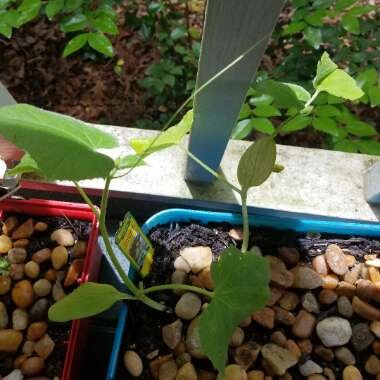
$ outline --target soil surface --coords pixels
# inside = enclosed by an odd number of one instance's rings
[[[223,225],[216,225],[210,224],[205,226],[194,223],[188,224],[174,223],[156,228],[149,236],[155,248],[154,264],[151,273],[144,281],[146,287],[170,282],[171,275],[174,269],[173,263],[182,248],[193,246],[209,246],[212,250],[215,261],[225,248],[232,244],[239,247],[240,243],[231,238],[229,234],[231,226],[227,224]],[[313,233],[304,234],[288,230],[279,230],[271,228],[261,227],[255,228],[249,246],[258,245],[264,255],[276,255],[279,247],[296,247],[300,253],[300,263],[310,263],[314,257],[323,253],[329,244],[336,244],[343,249],[348,249],[358,262],[365,261],[365,255],[374,254],[380,254],[380,240],[372,238],[340,236],[336,235]],[[161,330],[164,325],[171,323],[177,319],[175,314],[165,314],[158,312],[139,303],[132,303],[130,309],[128,326],[133,326],[127,329],[128,333],[126,345],[128,349],[135,350],[143,360],[145,370],[138,380],[153,380],[148,364],[158,356],[163,356],[173,353],[163,342]],[[249,326],[244,328],[245,336],[245,341],[254,341],[262,345],[270,342],[270,336],[273,331],[281,331],[290,339],[295,339],[292,335],[290,327],[276,323],[275,328],[271,330],[253,322]],[[331,368],[337,376],[337,380],[341,379],[345,365],[334,358],[333,362],[328,362],[313,353],[303,354],[300,363],[312,359],[322,366]],[[375,376],[369,376],[364,369],[365,361],[371,353],[371,347],[359,353],[355,353],[352,347],[348,344],[349,349],[353,351],[357,360],[356,366],[360,369],[364,379],[375,379]],[[163,302],[173,308],[180,297],[170,292],[155,293],[155,299]],[[331,305],[320,305],[321,311],[316,317],[317,322],[329,316],[339,315],[335,304]],[[202,369],[213,371],[212,366],[208,360],[191,359],[197,370]],[[298,364],[288,370],[295,380],[307,378],[300,374]],[[118,379],[131,378],[122,365],[118,375]],[[315,332],[309,337],[313,345],[322,345]],[[348,320],[352,326],[359,322],[363,322],[362,318],[354,316]],[[251,369],[263,370],[260,359]],[[301,296],[306,290],[290,289]],[[302,307],[300,304],[292,312],[295,316]],[[229,356],[233,357],[234,349],[230,347]],[[317,298],[319,289],[311,290]]]

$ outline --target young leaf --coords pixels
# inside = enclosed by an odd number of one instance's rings
[[[191,129],[193,121],[193,111],[189,110],[180,122],[176,125],[167,129],[167,130],[161,133],[158,138],[134,139],[130,142],[132,147],[138,155],[145,157],[155,152],[180,143],[183,138]]]
[[[85,29],[87,25],[87,18],[84,14],[78,13],[73,15],[66,17],[60,22],[60,26],[63,32],[67,33],[70,32],[79,31]]]
[[[312,123],[313,127],[317,130],[328,134],[337,137],[339,137],[339,131],[336,123],[333,119],[328,117],[323,116],[321,117],[315,118]]]
[[[254,106],[268,105],[272,103],[274,99],[272,96],[266,94],[262,94],[257,96],[252,97],[249,99],[249,103]]]
[[[113,148],[118,145],[114,137],[103,132],[73,118],[40,109],[29,105],[18,104],[0,108],[0,134],[24,151],[28,152],[43,174],[47,179],[56,180],[79,180],[88,178],[105,177],[114,166],[113,160],[107,156],[95,151],[101,148]]]
[[[58,302],[52,305],[49,310],[48,315],[49,319],[55,322],[64,322],[93,316],[106,310],[118,301],[132,298],[128,294],[122,293],[111,285],[88,282],[80,286],[71,293]]]
[[[147,164],[139,157],[141,156],[130,154],[132,155],[127,155],[119,157],[116,161],[116,165],[120,170],[134,167],[139,166],[143,166]]]
[[[1,20],[0,21],[0,34],[6,37],[7,38],[11,38],[12,34],[12,27]]]
[[[298,33],[302,31],[307,25],[305,22],[301,21],[299,22],[293,22],[287,25],[282,32],[282,36],[286,36]]]
[[[106,56],[111,57],[113,56],[113,48],[111,42],[105,35],[98,33],[89,33],[88,40],[89,45],[95,50]]]
[[[319,48],[323,41],[322,40],[322,33],[320,28],[309,26],[304,31],[304,37],[307,42],[315,49],[319,49]]]
[[[313,81],[313,84],[316,89],[320,82],[337,69],[337,65],[331,60],[328,54],[329,53],[324,52],[321,57],[317,65],[317,72],[315,77]]]
[[[265,118],[253,118],[251,122],[253,127],[258,131],[266,134],[273,135],[275,132],[275,128],[273,124],[269,119]]]
[[[368,90],[368,95],[372,107],[380,106],[380,86],[370,86]]]
[[[101,15],[92,21],[92,25],[99,31],[103,33],[108,33],[112,35],[116,35],[118,33],[118,29],[116,24],[113,19],[109,17],[104,15]]]
[[[379,141],[371,140],[367,140],[361,139],[357,141],[357,144],[361,153],[372,155],[376,155],[380,156],[380,143]]]
[[[31,157],[28,153],[25,153],[20,162],[14,168],[7,170],[7,174],[11,176],[14,176],[19,174],[28,173],[36,173],[40,172],[40,171],[37,164]]]
[[[234,128],[232,132],[231,137],[232,139],[239,140],[243,139],[249,135],[252,132],[253,128],[252,122],[250,119],[246,119],[238,122]]]
[[[262,106],[256,107],[253,111],[253,112],[256,116],[263,117],[268,117],[281,116],[281,112],[275,107],[271,105],[264,105]]]
[[[49,0],[48,4],[46,5],[45,12],[50,21],[51,20],[63,9],[64,4],[64,0]]]
[[[348,14],[344,16],[343,15],[342,22],[343,28],[347,31],[354,34],[360,34],[360,24],[358,18],[352,15]]]
[[[350,153],[354,153],[358,152],[358,147],[356,143],[356,142],[353,141],[348,139],[343,139],[335,144],[334,149],[335,150]]]
[[[221,374],[223,374],[226,360],[229,342],[234,330],[239,323],[254,312],[262,309],[269,298],[269,267],[266,259],[251,252],[242,253],[235,247],[231,246],[222,253],[218,262],[214,262],[211,267],[212,276],[215,286],[214,295],[210,304],[200,317],[199,330],[202,351],[211,361]]]
[[[359,137],[369,137],[376,136],[377,132],[375,128],[371,125],[367,123],[360,121],[353,121],[355,122],[350,122],[346,127],[347,131],[352,134]]]
[[[252,112],[250,107],[249,104],[245,103],[244,103],[240,111],[238,119],[240,120],[249,118],[251,116],[251,112]]]
[[[280,132],[281,134],[285,134],[304,129],[305,128],[312,123],[312,118],[305,115],[299,115],[294,118],[292,118],[288,121],[281,127]]]
[[[83,33],[76,36],[68,42],[68,43],[65,48],[63,53],[63,57],[66,57],[81,49],[84,45],[85,46],[88,40],[88,33]]]
[[[362,97],[364,93],[360,88],[352,77],[341,69],[337,69],[321,80],[315,88],[320,91],[325,91],[335,96],[350,100],[356,100]]]
[[[259,139],[246,150],[240,159],[238,166],[237,175],[239,183],[244,190],[248,190],[250,187],[259,186],[269,177],[273,170],[276,158],[276,145],[272,137],[264,137]]]

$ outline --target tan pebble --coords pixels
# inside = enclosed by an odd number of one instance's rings
[[[278,250],[278,256],[285,262],[288,267],[293,267],[298,263],[300,258],[300,254],[297,248],[291,247],[279,247]]]
[[[377,254],[368,254],[364,255],[364,258],[367,264],[367,261],[377,259]]]
[[[380,338],[380,321],[376,320],[375,320],[371,322],[370,327],[371,332],[378,338]]]
[[[51,235],[51,240],[56,242],[58,245],[67,247],[68,246],[73,246],[75,242],[74,236],[73,235],[69,230],[65,229],[56,229]]]
[[[193,273],[197,274],[203,269],[210,266],[212,262],[212,252],[210,247],[200,246],[195,247],[187,247],[181,250],[180,254],[183,258],[189,264],[191,269]]]
[[[285,292],[285,289],[278,287],[273,286],[273,287],[270,288],[271,294],[271,296],[268,302],[267,301],[267,306],[271,306],[275,305]]]
[[[343,380],[363,380],[363,378],[359,370],[354,366],[348,366],[344,368],[343,373]]]
[[[380,273],[378,268],[374,267],[369,267],[368,270],[370,279],[373,283],[380,282]]]
[[[0,351],[9,352],[13,352],[17,351],[22,341],[23,337],[22,333],[18,331],[11,329],[3,329],[1,330],[0,331]]]
[[[315,327],[316,321],[316,319],[314,315],[302,309],[297,315],[295,319],[294,323],[292,327],[292,332],[296,337],[304,339],[309,338],[313,332]]]
[[[54,248],[51,254],[51,259],[52,265],[54,269],[59,270],[65,266],[68,260],[68,254],[67,249],[63,246],[59,246],[55,248]]]
[[[365,369],[367,373],[371,375],[375,375],[380,374],[380,360],[377,356],[373,355],[370,355],[365,364]]]
[[[353,311],[360,316],[365,319],[373,321],[374,320],[378,319],[380,316],[380,311],[374,307],[363,301],[358,297],[354,296],[352,303]]]
[[[335,274],[343,276],[348,270],[348,267],[345,259],[345,255],[342,250],[338,245],[334,244],[330,244],[327,248],[325,254],[326,260],[329,267]]]
[[[6,235],[10,235],[10,234],[13,230],[15,228],[19,225],[19,223],[18,219],[14,216],[11,216],[7,218],[3,224],[2,228],[2,232]]]
[[[197,374],[194,367],[192,363],[188,362],[189,363],[186,363],[179,369],[177,373],[176,380],[197,380],[198,378]],[[228,380],[226,376],[225,380]]]
[[[27,360],[28,356],[24,354],[17,356],[16,358],[13,362],[13,365],[15,369],[20,369],[23,363]]]
[[[261,353],[266,363],[266,367],[263,367],[267,370],[267,374],[272,375],[284,375],[287,370],[297,364],[298,360],[296,356],[293,352],[287,349],[278,346],[272,343],[267,343],[261,348]],[[268,370],[272,372],[268,373]]]
[[[191,272],[191,268],[189,264],[183,257],[179,256],[175,259],[175,260],[173,265],[176,270],[182,271],[186,273],[190,273]]]
[[[298,358],[300,358],[302,355],[302,353],[296,342],[294,340],[288,339],[290,340],[287,340],[285,348],[286,348],[293,352],[294,355]]]
[[[6,307],[4,303],[0,301],[0,329],[3,329],[7,327],[9,320],[8,312]]]
[[[239,327],[237,327],[234,332],[230,340],[230,346],[234,347],[238,347],[239,346],[243,343],[245,335],[243,329]]]
[[[14,303],[20,308],[24,309],[28,308],[33,304],[34,300],[34,293],[33,288],[29,280],[23,280],[21,281],[16,283],[11,292],[11,296]]]
[[[217,374],[216,373],[204,370],[200,370],[198,376],[198,380],[215,380],[217,376]]]
[[[177,345],[173,350],[173,353],[177,356],[181,355],[182,353],[186,352],[186,345],[184,341],[183,340],[178,344]]]
[[[338,297],[337,293],[333,290],[329,289],[322,289],[318,296],[318,299],[321,304],[328,305],[332,304],[336,302]]]
[[[21,263],[23,264],[11,264],[10,271],[10,276],[12,280],[17,281],[23,279],[25,272],[24,267],[25,269],[25,264]]]
[[[346,263],[349,268],[353,267],[356,263],[356,260],[355,256],[349,254],[345,254],[345,259]]]
[[[276,331],[271,334],[270,339],[271,342],[277,344],[277,345],[282,347],[286,347],[287,343],[287,339],[285,335],[280,331]]]
[[[175,361],[173,359],[162,364],[159,369],[158,376],[158,380],[175,380],[177,373],[177,366]]]
[[[28,220],[19,226],[13,231],[12,235],[12,239],[16,240],[24,238],[28,238],[31,237],[34,231],[33,223],[33,219],[29,218]]]
[[[249,341],[236,348],[233,356],[234,360],[235,363],[245,370],[246,370],[254,365],[259,354],[261,349],[261,347],[258,343],[251,341]]]
[[[26,360],[22,365],[21,370],[24,376],[33,376],[37,375],[41,372],[42,372],[45,366],[45,363],[43,359],[39,357],[35,356],[36,357],[31,357]]]
[[[73,257],[76,258],[80,258],[86,255],[87,249],[87,243],[86,241],[78,240],[75,244],[73,248]]]
[[[376,258],[373,258],[368,260],[367,259],[366,264],[367,266],[371,266],[375,267],[380,268],[380,259]]]
[[[175,307],[175,312],[178,317],[182,319],[191,320],[198,314],[201,308],[202,303],[200,298],[195,293],[187,292],[181,296],[177,303]]]
[[[153,360],[149,363],[150,371],[153,377],[153,378],[157,379],[158,377],[158,372],[160,367],[163,363],[168,361],[172,359],[173,355],[171,354],[169,354],[165,356],[161,356]]]
[[[198,276],[199,275],[191,275],[190,274],[189,279],[191,283],[191,285],[196,286],[194,287],[204,288],[204,286],[202,282]]]
[[[293,380],[293,379],[292,375],[288,372],[287,372],[283,375],[278,377],[278,380]],[[271,378],[272,380],[272,377]]]
[[[211,268],[209,267],[205,267],[198,275],[198,277],[202,284],[204,288],[211,290],[215,289],[214,288],[214,285],[211,273]]]
[[[340,281],[336,290],[338,296],[345,296],[349,298],[352,298],[356,293],[356,287],[353,285],[349,283],[342,281]]]
[[[68,287],[76,283],[82,271],[84,263],[83,259],[75,259],[70,265],[66,277],[64,281],[64,287]]]
[[[243,239],[243,230],[240,228],[231,228],[229,232],[229,236],[236,241],[242,241]]]
[[[12,282],[10,276],[4,275],[0,275],[0,295],[4,295],[10,291]]]
[[[333,274],[330,274],[326,275],[321,275],[322,283],[322,287],[325,289],[329,289],[333,290],[337,288],[338,284],[339,281],[337,276]]]
[[[26,336],[28,340],[32,341],[36,341],[40,339],[46,332],[47,330],[47,326],[46,322],[40,321],[36,322],[32,322],[28,327]]]
[[[178,318],[177,320],[173,322],[162,327],[162,338],[164,343],[172,350],[176,348],[179,344],[181,342],[183,325],[182,321]]]
[[[12,326],[14,330],[21,331],[26,329],[28,325],[29,321],[29,316],[28,312],[24,309],[17,308],[13,311],[12,316]]]
[[[329,271],[326,260],[325,255],[321,254],[323,255],[319,255],[313,258],[312,263],[313,270],[320,274],[323,275],[327,275]]]
[[[38,232],[45,232],[48,228],[48,227],[47,223],[39,221],[35,224],[34,229]]]
[[[239,323],[239,326],[242,327],[247,327],[251,324],[252,320],[251,316],[248,316],[248,317],[244,319],[244,320]]]
[[[66,294],[65,293],[62,286],[61,282],[60,282],[57,280],[54,284],[52,290],[52,296],[55,302],[56,302],[64,298]]]
[[[282,260],[277,257],[273,256],[267,256],[268,261],[269,259],[271,274],[271,281],[275,284],[282,287],[287,288],[291,287],[293,283],[293,274],[289,271],[287,269],[285,264]]]
[[[322,345],[318,345],[314,347],[314,353],[325,361],[327,362],[331,362],[334,358],[334,354],[333,350]]]
[[[38,264],[41,264],[50,260],[51,256],[51,249],[47,248],[42,248],[44,249],[39,250],[33,254],[31,259]]]
[[[52,282],[57,280],[57,270],[53,269],[50,269],[46,271],[44,275],[44,278]]]
[[[373,342],[371,348],[372,346],[372,350],[376,355],[380,355],[380,340],[377,340]]]
[[[328,380],[335,380],[336,378],[334,372],[331,368],[327,367],[325,367],[323,371],[324,374]]]
[[[308,267],[299,265],[291,270],[294,278],[293,285],[294,288],[307,289],[314,289],[320,287],[323,283],[320,275],[312,269]]]
[[[248,372],[247,376],[247,380],[264,380],[265,373],[263,371],[257,370],[253,370],[249,372]]]
[[[30,261],[26,263],[24,268],[25,274],[25,275],[31,279],[35,279],[39,276],[40,272],[40,268],[38,264],[37,263],[33,261]]]
[[[0,254],[4,254],[8,253],[8,252],[12,247],[12,240],[6,235],[0,235]]]
[[[310,340],[308,339],[302,339],[297,342],[298,345],[304,355],[308,355],[312,353],[313,347],[313,346]]]
[[[217,380],[223,380],[221,379],[228,380],[247,380],[247,375],[246,371],[241,368],[240,369],[240,365],[232,364],[225,367],[225,375],[223,379],[220,374],[217,376]],[[178,378],[175,380],[191,380],[185,377],[183,378]],[[194,380],[198,379],[194,376]]]
[[[275,313],[272,309],[268,307],[264,307],[263,309],[252,314],[252,320],[269,329],[271,329],[274,327],[274,323]]]
[[[190,354],[193,357],[197,359],[202,359],[206,356],[202,353],[199,332],[199,316],[191,321],[188,327],[186,335],[186,344],[187,350]]]
[[[23,345],[22,347],[22,351],[24,355],[31,356],[33,354],[34,350],[34,349],[36,342],[32,341],[30,341],[26,340]]]
[[[355,284],[355,283],[357,280],[361,271],[362,265],[361,263],[357,263],[359,264],[355,264],[344,276],[344,281],[351,284]]]
[[[13,247],[18,248],[24,248],[28,246],[29,244],[29,240],[25,238],[24,239],[20,239],[13,242]]]
[[[183,353],[177,356],[175,361],[178,368],[182,366],[188,362],[191,362],[192,359],[190,354],[186,352]]]
[[[290,311],[294,310],[297,306],[299,304],[300,300],[299,296],[296,293],[288,291],[284,293],[284,294],[280,299],[278,302],[281,307],[286,310]]]
[[[365,265],[361,265],[361,268],[360,275],[362,279],[369,279],[369,267]]]
[[[371,281],[364,279],[359,279],[356,283],[356,295],[363,300],[368,302],[369,301],[374,298],[375,295],[377,291],[374,285]]]
[[[142,373],[143,369],[143,365],[142,361],[140,357],[135,351],[129,350],[130,351],[126,351],[123,358],[124,364],[126,368],[131,375],[135,377],[139,377]]]
[[[295,317],[294,314],[286,310],[285,310],[278,306],[274,306],[273,309],[275,313],[275,320],[286,325],[293,325],[295,321]]]
[[[37,297],[45,297],[51,293],[52,287],[51,283],[46,279],[40,279],[33,284],[33,289]]]

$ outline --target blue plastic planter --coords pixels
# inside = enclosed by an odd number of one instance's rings
[[[329,220],[322,220],[307,218],[301,218],[294,216],[267,216],[255,214],[250,216],[250,224],[253,226],[265,226],[280,229],[294,230],[301,232],[322,232],[335,234],[361,236],[380,237],[380,223],[368,223],[337,221],[333,219]],[[206,224],[211,222],[218,223],[228,223],[232,225],[242,225],[242,220],[241,215],[232,213],[220,212],[214,212],[183,209],[170,209],[158,213],[149,218],[142,227],[143,232],[148,235],[152,229],[160,225],[176,222],[198,222],[202,224]],[[120,319],[119,323],[115,336],[115,341],[107,378],[107,380],[114,380],[120,354],[122,337],[125,332],[125,327],[126,323]],[[127,318],[127,307],[125,307],[123,315]]]

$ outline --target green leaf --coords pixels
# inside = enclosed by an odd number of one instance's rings
[[[48,4],[46,5],[45,12],[50,21],[51,20],[63,9],[64,5],[64,0],[49,0]]]
[[[327,76],[321,81],[319,83],[316,88],[320,91],[325,91],[335,96],[350,100],[356,100],[362,97],[364,93],[357,84],[353,78],[341,69],[337,69],[331,73]]]
[[[368,95],[372,107],[380,106],[380,86],[370,86],[368,90]]]
[[[324,10],[318,10],[314,12],[305,17],[305,21],[309,24],[313,26],[323,26],[324,17],[326,16],[326,11]]]
[[[361,139],[357,141],[357,144],[361,153],[372,155],[380,155],[380,143],[379,141],[371,140],[367,140]]]
[[[18,19],[18,22],[19,26],[20,26],[32,20],[37,16],[38,16],[42,4],[41,0],[23,0],[19,7],[17,9],[20,15]]]
[[[65,0],[64,8],[66,13],[70,13],[75,11],[79,9],[83,3],[83,0]]]
[[[319,49],[319,48],[323,41],[322,40],[322,33],[320,28],[313,27],[309,26],[304,31],[304,35],[305,39],[310,45],[312,47],[315,49]]]
[[[275,164],[276,154],[276,145],[272,137],[264,137],[259,139],[248,148],[241,157],[238,165],[237,174],[238,180],[243,190],[247,190],[252,187],[258,186],[265,182],[273,170]]]
[[[324,116],[313,119],[312,123],[313,127],[317,130],[333,136],[335,137],[339,137],[339,131],[336,122],[332,119],[328,117],[322,117]]]
[[[167,130],[161,133],[157,138],[135,139],[131,140],[131,145],[137,154],[143,157],[145,157],[155,152],[180,143],[185,136],[191,129],[193,121],[193,111],[189,110],[180,122],[176,125],[167,129]]]
[[[5,23],[0,20],[0,34],[6,37],[7,38],[11,38],[12,34],[12,27]]]
[[[349,7],[357,2],[359,0],[338,0],[335,6],[336,10],[341,11]]]
[[[337,104],[341,104],[345,102],[345,100],[339,97],[333,96],[335,95],[327,94],[327,103],[332,105]]]
[[[349,133],[359,137],[369,137],[376,136],[377,132],[375,128],[371,125],[367,123],[360,121],[355,121],[348,124],[347,124],[346,128]]]
[[[140,156],[131,154],[129,155],[122,156],[117,159],[115,164],[120,170],[134,167],[139,166],[143,166],[147,164],[142,160]]]
[[[66,33],[71,32],[78,31],[82,30],[87,27],[87,17],[83,14],[79,13],[64,18],[61,22],[60,24],[62,31]]]
[[[253,109],[253,114],[260,117],[268,117],[281,116],[281,112],[275,107],[271,105],[262,105],[264,106],[255,107],[257,108]]]
[[[211,267],[212,276],[215,286],[214,295],[206,310],[200,315],[199,332],[202,352],[209,358],[216,369],[223,375],[227,356],[229,342],[234,330],[239,323],[254,312],[262,309],[269,298],[269,267],[268,260],[252,252],[242,253],[235,247],[231,246],[222,253],[218,262],[214,262]]]
[[[101,15],[92,21],[92,24],[94,28],[101,32],[106,33],[113,35],[115,35],[118,33],[118,29],[116,24],[113,20],[113,19],[107,16],[103,15]]]
[[[353,34],[360,34],[360,25],[359,20],[355,16],[346,14],[348,15],[343,16],[342,21],[343,28],[347,31]]]
[[[355,17],[359,17],[364,15],[375,10],[376,10],[376,6],[367,4],[368,5],[358,6],[360,7],[355,7],[349,10],[350,11],[346,14],[349,16]]]
[[[266,94],[262,94],[260,95],[251,97],[249,100],[249,103],[254,106],[268,105],[272,103],[274,99],[272,96]]]
[[[3,22],[12,27],[15,28],[19,26],[19,19],[20,15],[19,14],[15,9],[11,9],[4,13],[2,14],[0,18],[1,19],[2,17]]]
[[[280,130],[281,134],[286,134],[300,130],[304,129],[305,128],[311,124],[312,120],[312,118],[308,116],[304,115],[299,115],[294,118],[292,118],[283,125]]]
[[[371,68],[363,71],[359,73],[356,79],[356,80],[358,84],[362,89],[366,90],[369,86],[376,85],[378,79],[378,75],[376,70],[375,68]]]
[[[19,174],[28,173],[37,173],[41,171],[38,167],[37,163],[33,160],[29,154],[30,153],[25,153],[21,160],[14,168],[7,170],[7,174],[11,175],[9,176],[14,176]]]
[[[341,113],[338,117],[337,115],[337,120],[341,123],[346,124],[350,124],[348,123],[359,121],[359,120],[346,106],[342,106],[340,107]]]
[[[252,111],[249,105],[250,104],[244,103],[240,111],[238,119],[241,120],[241,119],[245,119],[251,116],[251,113]]]
[[[127,294],[119,292],[113,285],[88,282],[80,286],[71,293],[51,306],[48,313],[48,317],[51,321],[58,322],[65,322],[73,320],[85,318],[96,315],[110,308],[115,302],[122,300],[130,299],[132,297]]]
[[[340,112],[338,108],[332,105],[323,105],[319,106],[316,106],[314,110],[315,114],[319,116],[331,117],[335,117],[340,115],[341,112]]]
[[[78,35],[69,41],[65,48],[63,53],[63,57],[66,57],[81,49],[84,45],[85,46],[88,40],[88,33],[85,33]]]
[[[265,118],[253,118],[251,122],[253,127],[258,131],[262,133],[267,133],[265,134],[273,135],[275,132],[275,128],[273,124],[269,119]]]
[[[113,49],[111,41],[104,35],[99,33],[89,33],[88,40],[89,45],[95,50],[106,56],[111,57],[113,56]]]
[[[187,30],[185,26],[180,26],[173,29],[170,34],[171,39],[176,40],[177,40],[187,35]]]
[[[235,126],[232,132],[231,137],[233,139],[237,140],[241,140],[248,136],[252,131],[253,129],[252,121],[250,119],[246,119],[238,122]]]
[[[110,135],[73,118],[47,111],[42,110],[32,106],[23,104],[0,107],[0,134],[24,151],[28,152],[43,174],[49,180],[80,180],[100,177],[104,178],[114,166],[113,160],[107,156],[96,151],[101,148],[106,149],[117,147],[117,141]]]
[[[286,36],[298,33],[302,31],[307,25],[305,22],[301,21],[299,22],[294,22],[289,24],[284,28],[282,32],[282,36]]]
[[[351,153],[355,153],[358,152],[358,148],[357,144],[353,141],[348,139],[344,139],[344,140],[339,141],[335,144],[334,149],[334,150]]]
[[[324,52],[321,57],[317,65],[317,72],[315,77],[313,81],[313,84],[314,88],[318,88],[317,87],[320,83],[320,82],[337,69],[337,65],[331,60],[328,53]]]

